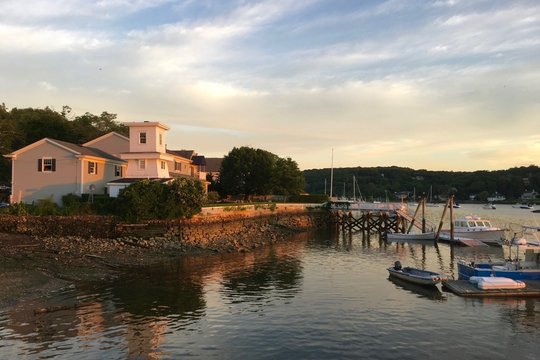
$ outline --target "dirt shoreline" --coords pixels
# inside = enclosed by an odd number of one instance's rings
[[[84,239],[72,237],[60,238],[40,238],[19,234],[0,233],[0,290],[0,309],[13,306],[22,299],[43,297],[54,291],[85,281],[101,281],[113,278],[133,267],[146,265],[174,257],[205,252],[201,249],[179,250],[150,249],[134,245],[128,245],[109,239]]]

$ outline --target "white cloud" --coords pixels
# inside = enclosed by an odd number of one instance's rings
[[[70,31],[48,27],[43,28],[24,26],[0,25],[0,46],[3,52],[42,53],[49,53],[63,51],[93,50],[109,46],[113,43],[107,38],[105,34],[85,32]]]

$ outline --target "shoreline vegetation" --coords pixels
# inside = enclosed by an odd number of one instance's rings
[[[227,252],[248,252],[277,242],[286,241],[292,234],[321,227],[326,224],[325,212],[301,204],[282,204],[271,207],[239,206],[233,210],[225,208],[210,208],[189,220],[153,222],[142,224],[121,224],[113,236],[93,236],[91,232],[85,235],[82,231],[101,221],[104,229],[110,227],[105,217],[76,217],[17,217],[0,215],[0,275],[0,309],[12,307],[24,299],[45,297],[57,290],[82,282],[107,281],[135,267],[145,266],[184,256],[203,254],[211,255]],[[40,232],[40,227],[45,222],[54,224]],[[70,229],[75,235],[70,236]]]

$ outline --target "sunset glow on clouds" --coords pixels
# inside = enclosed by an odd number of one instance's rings
[[[270,0],[266,1],[82,0],[5,0],[0,3],[0,100],[9,108],[71,106],[76,114],[109,112],[118,114],[118,121],[160,121],[171,125],[168,147],[192,149],[209,157],[223,156],[234,146],[254,146],[297,161],[302,169],[329,167],[333,147],[336,166],[402,166],[440,170],[500,169],[540,163],[540,4],[536,1],[418,1],[400,0],[376,1]]]

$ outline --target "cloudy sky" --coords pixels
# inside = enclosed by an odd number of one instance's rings
[[[297,161],[302,169],[330,167],[333,149],[335,166],[404,166],[417,169],[450,170],[504,169],[515,166],[540,165],[540,1],[455,0],[391,0],[387,1],[329,0],[0,0],[0,99],[8,108],[51,107],[59,111],[68,104],[75,114],[110,112],[118,115],[118,121],[160,121],[172,126],[167,139],[169,148],[192,149],[209,157],[222,156],[235,146],[258,147]]]

